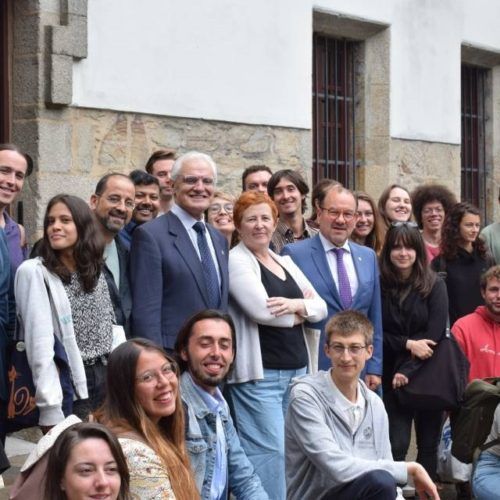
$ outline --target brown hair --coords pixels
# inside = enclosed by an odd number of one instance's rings
[[[391,184],[383,191],[378,201],[378,210],[381,218],[387,228],[389,227],[392,221],[388,218],[385,209],[388,199],[390,198],[390,194],[393,189],[398,188],[403,190],[407,193],[411,204],[411,196],[408,190],[404,187],[398,184]],[[410,220],[412,214],[410,212]]]
[[[326,339],[327,344],[329,344],[332,335],[337,334],[343,337],[348,337],[356,333],[361,333],[364,337],[366,346],[373,344],[373,334],[374,330],[373,325],[369,319],[362,313],[354,310],[346,310],[337,313],[329,319],[325,327]]]
[[[179,371],[176,363],[164,350],[149,340],[136,338],[119,345],[109,356],[107,371],[107,392],[105,402],[95,415],[96,419],[110,427],[117,434],[131,432],[137,433],[157,454],[168,471],[170,480],[175,496],[178,500],[191,500],[200,498],[191,472],[189,460],[185,444],[185,423],[184,412],[179,390],[177,391],[175,412],[171,415],[162,418],[157,425],[151,420],[137,401],[134,388],[136,384],[136,368],[140,354],[144,351],[154,351],[175,364],[177,378]]]
[[[265,203],[271,208],[272,216],[275,223],[278,217],[278,211],[275,204],[267,194],[258,192],[248,191],[243,193],[242,193],[235,203],[233,211],[233,220],[236,228],[240,227],[242,222],[243,214],[249,207],[256,205]]]
[[[359,209],[359,201],[365,201],[370,205],[373,212],[374,222],[373,228],[370,234],[366,238],[364,245],[369,247],[373,249],[377,254],[379,254],[383,245],[383,240],[381,228],[381,223],[379,214],[374,200],[367,193],[359,191],[355,193],[358,201],[358,211]],[[355,230],[357,229],[354,228],[351,238],[354,242],[357,242],[356,237]]]
[[[491,267],[488,270],[482,274],[480,280],[480,286],[483,291],[486,290],[487,284],[488,286],[488,281],[494,278],[495,279],[500,280],[500,265],[496,265]]]
[[[438,184],[428,184],[426,185],[421,185],[416,187],[411,194],[412,205],[414,216],[420,228],[423,228],[422,217],[422,211],[425,205],[434,202],[439,202],[443,207],[445,214],[449,211],[451,207],[457,203],[455,195],[445,186]]]
[[[152,153],[152,154],[147,161],[145,167],[146,172],[152,175],[153,173],[153,167],[155,162],[161,160],[175,160],[176,154],[174,150],[168,149],[160,149]]]

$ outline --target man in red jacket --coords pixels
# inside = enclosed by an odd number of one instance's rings
[[[481,276],[481,292],[486,305],[477,307],[475,311],[457,320],[452,328],[452,332],[470,363],[469,381],[477,378],[496,377],[500,376],[500,265],[495,265]]]

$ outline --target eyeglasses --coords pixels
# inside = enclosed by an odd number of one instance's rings
[[[425,215],[430,215],[434,213],[439,214],[437,215],[444,213],[444,209],[440,207],[430,207],[422,210],[422,214]]]
[[[105,197],[105,199],[109,204],[113,206],[117,206],[123,201],[124,204],[127,209],[134,209],[135,207],[135,201],[130,199],[124,199],[120,196],[116,195],[112,195]],[[102,195],[97,195],[98,197],[102,197]]]
[[[341,344],[333,343],[327,346],[333,351],[336,356],[342,356],[346,351],[352,356],[357,356],[361,354],[363,350],[368,346],[364,345],[353,345],[345,346]]]
[[[209,213],[214,214],[220,213],[223,208],[225,212],[229,213],[233,213],[233,205],[232,203],[228,203],[224,204],[215,203],[215,204],[210,205],[208,209]]]
[[[183,176],[185,175],[181,176],[183,182],[188,185],[193,186],[195,185],[201,180],[204,186],[213,186],[215,182],[214,178],[210,177],[196,176]]]
[[[146,384],[150,384],[154,382],[159,383],[161,382],[160,377],[162,378],[173,379],[177,372],[177,367],[175,363],[171,362],[167,362],[159,371],[149,371],[145,372],[137,377],[136,376],[136,380],[140,383]]]
[[[391,227],[395,228],[404,227],[402,226],[407,227],[412,229],[416,229],[418,228],[418,224],[412,221],[397,221],[391,223]]]
[[[324,207],[319,206],[321,207],[319,208],[325,211],[326,211],[331,218],[337,219],[341,216],[343,216],[344,220],[347,222],[351,221],[355,218],[356,214],[356,212],[352,211],[344,211],[338,210],[334,208],[327,209]]]

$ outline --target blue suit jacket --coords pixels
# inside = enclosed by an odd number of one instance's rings
[[[378,375],[382,375],[382,354],[383,350],[380,284],[376,253],[372,249],[349,242],[353,260],[357,275],[359,284],[357,292],[353,299],[351,309],[357,310],[363,313],[370,319],[374,326],[374,352],[372,358],[366,364],[366,373]],[[283,249],[282,254],[289,255],[310,281],[319,295],[326,301],[328,309],[328,315],[326,319],[310,326],[321,329],[321,346],[325,343],[324,328],[328,319],[338,312],[344,309],[336,286],[330,271],[323,246],[318,235],[313,238],[287,245]],[[319,352],[319,369],[327,369],[332,365],[321,347]]]
[[[133,234],[130,257],[130,271],[133,297],[132,304],[132,335],[148,338],[169,349],[173,348],[179,329],[189,317],[208,307],[208,299],[201,262],[188,234],[178,217],[170,212],[138,227]],[[217,230],[207,225],[217,256],[221,280],[221,309],[227,312],[228,296],[228,242]]]

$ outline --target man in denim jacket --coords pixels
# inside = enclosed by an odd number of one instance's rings
[[[242,448],[226,403],[218,386],[225,378],[232,364],[236,350],[234,326],[230,315],[214,310],[204,310],[190,318],[181,330],[177,338],[175,349],[184,372],[181,377],[181,395],[186,411],[186,441],[191,464],[197,485],[203,500],[226,500],[230,493],[239,500],[268,500],[268,495],[264,490],[260,480]]]

